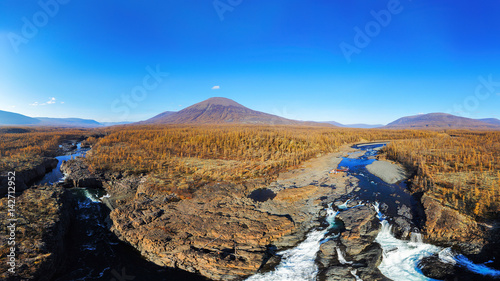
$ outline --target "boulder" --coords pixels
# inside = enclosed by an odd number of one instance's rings
[[[451,263],[446,263],[440,260],[437,255],[432,255],[434,256],[425,257],[421,259],[418,263],[418,267],[422,272],[426,276],[433,279],[444,280],[453,280],[455,275],[455,265]]]
[[[360,207],[351,208],[345,211],[340,212],[337,218],[343,221],[345,228],[340,237],[341,242],[346,248],[346,253],[352,256],[357,255],[373,242],[380,228],[380,223],[373,208],[366,206],[358,206]]]
[[[88,165],[83,158],[78,157],[75,159],[62,162],[60,169],[66,175],[65,182],[64,182],[66,186],[74,187],[103,188],[102,180],[100,176],[95,173],[90,171]]]

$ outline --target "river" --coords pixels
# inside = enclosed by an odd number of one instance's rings
[[[423,275],[418,266],[418,262],[423,258],[437,253],[441,261],[458,265],[465,270],[474,278],[470,280],[489,280],[493,278],[500,278],[500,271],[490,268],[483,264],[475,264],[464,256],[455,254],[448,248],[444,248],[429,244],[423,242],[420,233],[422,211],[417,200],[407,191],[406,183],[388,184],[366,170],[366,166],[376,161],[374,157],[384,144],[371,144],[354,147],[366,152],[362,155],[354,158],[345,157],[338,166],[349,167],[349,173],[359,179],[359,190],[347,195],[348,199],[334,211],[330,205],[326,219],[329,223],[328,228],[320,230],[316,229],[311,231],[305,240],[294,248],[278,253],[283,256],[280,264],[272,271],[262,274],[257,274],[247,279],[247,281],[272,281],[276,280],[285,281],[314,281],[319,272],[315,260],[321,244],[328,232],[328,229],[335,226],[335,216],[348,208],[349,201],[360,202],[351,209],[363,205],[373,206],[378,215],[381,225],[381,229],[375,240],[381,247],[383,251],[382,261],[378,267],[382,274],[395,281],[411,281],[434,280]],[[395,216],[400,218],[399,224],[408,226],[408,232],[409,240],[397,239],[392,230]],[[349,266],[350,262],[345,260],[339,248],[337,248],[339,260],[342,264]],[[357,281],[362,280],[353,269],[351,276]],[[405,209],[405,217],[401,219],[401,209]],[[384,211],[379,210],[382,204]]]
[[[419,203],[406,190],[406,183],[388,184],[366,171],[366,165],[373,162],[378,149],[385,144],[357,146],[366,153],[356,158],[344,158],[339,166],[350,167],[350,173],[359,179],[359,190],[346,196],[345,203],[336,207],[328,206],[326,220],[329,226],[311,230],[304,241],[293,248],[280,252],[281,261],[272,271],[251,276],[246,280],[253,281],[277,280],[310,281],[316,280],[318,273],[316,257],[322,243],[328,239],[336,239],[337,231],[331,231],[337,224],[335,217],[341,212],[347,209],[349,201],[371,206],[377,211],[382,228],[375,240],[383,250],[383,259],[378,268],[384,275],[393,280],[432,280],[423,275],[417,266],[418,261],[423,257],[437,253],[442,261],[458,265],[480,276],[500,277],[500,271],[489,268],[483,264],[474,264],[464,256],[455,254],[449,249],[423,243],[419,232],[421,215]],[[69,190],[73,195],[75,213],[66,242],[68,255],[65,266],[53,280],[57,281],[78,280],[207,280],[198,275],[179,270],[167,269],[148,262],[131,246],[120,241],[108,228],[109,210],[102,202],[102,198],[107,195],[103,189],[73,188]],[[59,169],[62,161],[77,157],[85,157],[86,150],[78,144],[76,150],[70,154],[56,157],[59,161],[57,167],[36,184],[56,183],[64,180],[64,176]],[[404,221],[409,227],[410,240],[397,239],[392,232],[392,225],[402,206],[408,207]],[[339,251],[338,256],[345,266],[350,266]],[[354,269],[351,274],[357,281],[361,280]]]

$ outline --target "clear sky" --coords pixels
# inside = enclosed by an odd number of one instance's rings
[[[496,0],[475,1],[393,0],[388,1],[304,0],[196,0],[158,1],[47,0],[35,1],[1,0],[0,5],[0,109],[37,117],[77,117],[105,121],[144,120],[164,111],[175,111],[213,96],[230,98],[252,109],[300,120],[333,121],[344,123],[387,123],[403,116],[421,113],[446,112],[473,118],[500,117],[500,2]]]

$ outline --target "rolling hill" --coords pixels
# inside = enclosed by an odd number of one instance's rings
[[[485,122],[491,124],[500,126],[500,120],[495,118],[487,118],[483,119],[477,119],[483,122]]]
[[[41,121],[39,124],[41,126],[47,126],[68,127],[98,127],[102,126],[102,124],[94,120],[89,119],[71,118],[56,118],[40,117],[35,118]]]
[[[293,120],[262,112],[250,109],[230,99],[219,97],[213,97],[188,107],[177,112],[164,112],[145,121],[138,123],[143,124],[263,124],[286,125],[308,125],[325,126],[326,124]]]
[[[4,111],[0,111],[0,126],[42,126],[65,127],[99,127],[103,125],[95,120],[88,119],[72,118],[58,118],[36,117],[29,117],[21,114],[10,112]]]
[[[367,129],[372,128],[377,128],[382,127],[385,125],[379,124],[365,124],[361,123],[357,124],[342,124],[335,121],[325,121],[321,123],[325,123],[333,125],[340,127],[353,128],[365,128]]]
[[[396,120],[383,127],[384,128],[388,128],[403,129],[407,128],[420,129],[437,129],[456,128],[471,129],[469,128],[478,129],[500,129],[500,125],[498,125],[476,119],[466,118],[444,113],[428,113],[430,114],[425,114],[403,117]]]
[[[2,126],[15,125],[35,125],[41,123],[41,121],[35,118],[30,117],[20,114],[11,112],[3,111],[0,110],[0,125]]]

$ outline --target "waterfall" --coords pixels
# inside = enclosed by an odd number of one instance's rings
[[[411,232],[410,237],[410,242],[419,244],[423,243],[422,238],[422,237],[421,233]]]
[[[442,262],[452,264],[456,264],[456,261],[454,257],[456,255],[450,250],[452,249],[448,247],[440,251],[438,255],[439,258]]]
[[[349,272],[354,276],[356,281],[363,281],[357,274],[357,269],[354,269]]]
[[[347,209],[347,205],[351,200],[352,199],[348,199],[347,201],[342,204],[338,206],[337,205],[338,209],[343,210]]]
[[[382,227],[375,241],[379,243],[383,250],[383,258],[381,263],[378,268],[387,277],[394,280],[432,280],[422,274],[417,266],[418,261],[424,257],[436,254],[442,262],[453,264],[457,264],[475,273],[486,276],[496,277],[500,277],[500,271],[490,268],[483,264],[475,264],[466,257],[462,255],[455,255],[450,248],[443,249],[439,247],[422,242],[422,234],[413,231],[410,236],[410,241],[399,240],[393,236],[391,226],[386,220],[384,215],[380,212],[378,203],[374,203],[374,207],[381,221]]]
[[[338,255],[338,259],[341,264],[351,264],[354,262],[350,261],[346,261],[340,248],[338,247],[336,247],[337,255]]]
[[[98,195],[91,194],[88,189],[83,189],[83,192],[85,196],[86,197],[91,201],[94,203],[101,203],[101,201],[99,199]]]
[[[389,278],[394,280],[417,281],[430,279],[423,275],[420,271],[417,266],[418,261],[422,258],[439,252],[440,249],[436,246],[426,244],[422,242],[421,234],[412,232],[411,241],[406,241],[395,238],[391,231],[392,227],[386,220],[384,215],[380,212],[378,202],[374,206],[374,207],[378,214],[382,227],[375,240],[376,242],[380,244],[383,250],[383,258],[381,263],[378,267],[382,274]]]
[[[330,224],[328,228],[323,230],[315,230],[309,233],[305,241],[304,241],[294,248],[277,253],[282,256],[281,262],[273,271],[262,274],[260,273],[254,275],[245,280],[249,281],[274,281],[278,280],[283,281],[287,280],[294,281],[314,281],[318,272],[318,268],[315,262],[316,256],[320,248],[323,239],[330,228],[334,226],[336,217],[338,213],[334,211],[329,203],[327,210],[327,216],[326,220]]]

